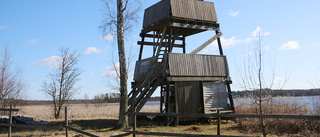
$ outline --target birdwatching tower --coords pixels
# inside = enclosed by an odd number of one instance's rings
[[[201,0],[162,0],[145,10],[143,24],[143,28],[140,34],[142,40],[137,42],[140,47],[139,58],[136,63],[134,75],[134,82],[132,82],[132,90],[129,94],[129,99],[128,103],[129,107],[128,111],[135,111],[139,112],[154,92],[159,88],[161,97],[160,108],[161,113],[216,113],[218,109],[223,113],[235,111],[230,86],[231,82],[226,55],[223,54],[222,46],[219,38],[222,34],[220,30],[215,9],[214,3]],[[190,46],[200,46],[190,53],[186,53],[186,39],[204,31],[213,31],[213,37],[204,43],[189,43]],[[220,55],[205,55],[197,53],[214,41],[218,42]],[[173,53],[173,49],[177,49],[178,52]],[[179,118],[182,120],[191,120],[186,118]],[[150,55],[144,58],[143,55]],[[149,48],[144,48],[149,45]]]

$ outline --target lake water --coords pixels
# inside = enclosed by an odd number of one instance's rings
[[[272,100],[279,103],[293,103],[297,105],[297,106],[306,105],[310,108],[312,108],[317,105],[320,105],[320,96],[303,96],[301,97],[274,97]],[[249,104],[251,103],[251,100],[249,99],[234,99],[234,102],[235,106],[238,104],[242,103]],[[145,106],[160,106],[160,102],[149,102],[151,103],[146,103]],[[107,104],[107,106],[119,106],[119,104]]]
[[[316,106],[319,106],[320,104],[320,96],[301,96],[299,97],[276,97],[272,98],[273,101],[279,103],[288,103],[297,105],[297,107],[301,106],[306,105],[311,109]],[[247,104],[251,104],[252,100],[248,99],[234,99],[234,102],[235,106],[242,103]]]

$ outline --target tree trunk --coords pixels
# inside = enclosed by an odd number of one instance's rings
[[[120,103],[119,116],[118,127],[121,128],[127,128],[128,126],[128,119],[125,113],[127,110],[128,99],[127,92],[127,78],[126,59],[125,53],[124,34],[124,28],[123,5],[123,1],[121,0],[117,0],[117,35],[118,51],[120,67]]]

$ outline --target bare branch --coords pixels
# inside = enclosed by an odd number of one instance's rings
[[[55,118],[59,118],[61,109],[64,104],[73,97],[77,90],[74,86],[78,79],[81,73],[80,69],[77,66],[79,59],[80,55],[76,51],[72,51],[71,52],[69,48],[64,48],[60,49],[61,60],[58,60],[59,64],[59,67],[49,74],[48,79],[49,77],[49,82],[44,81],[42,91],[53,99],[54,107],[54,114]]]

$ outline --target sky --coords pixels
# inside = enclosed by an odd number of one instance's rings
[[[82,99],[86,93],[92,99],[95,95],[116,92],[111,85],[117,85],[109,78],[115,74],[113,67],[118,65],[117,56],[116,38],[111,34],[103,35],[99,28],[104,18],[104,8],[102,0],[79,0],[57,1],[30,0],[26,1],[18,0],[0,0],[0,53],[3,54],[5,48],[9,48],[12,68],[21,70],[21,77],[27,88],[25,90],[26,99],[33,100],[47,100],[51,98],[41,91],[43,82],[54,69],[56,60],[59,56],[59,48],[68,47],[82,54],[79,64],[82,74],[76,86],[80,88],[74,99]],[[320,44],[320,11],[318,7],[320,1],[312,0],[301,1],[277,0],[261,0],[257,1],[247,0],[206,0],[214,2],[222,34],[221,39],[224,53],[227,57],[231,76],[233,83],[231,87],[233,91],[241,90],[242,69],[246,60],[254,54],[253,46],[256,42],[256,32],[261,32],[263,37],[261,43],[264,55],[264,75],[266,80],[270,80],[270,83],[275,83],[273,89],[285,82],[283,89],[302,89],[319,88],[320,66],[319,58]],[[160,0],[141,0],[139,4],[135,3],[131,6],[141,6],[141,10],[138,14],[138,23],[125,35],[126,52],[133,57],[129,67],[133,68],[138,56],[139,47],[135,42],[141,40],[139,34],[142,28],[142,24],[144,9],[158,2]],[[215,35],[213,30],[186,37],[186,52],[190,52]],[[216,40],[206,48],[202,50],[200,54],[218,54]],[[133,71],[129,72],[129,84],[132,80]],[[155,92],[155,96],[160,94]],[[148,57],[147,53],[144,58]],[[270,78],[274,75],[274,79]]]

